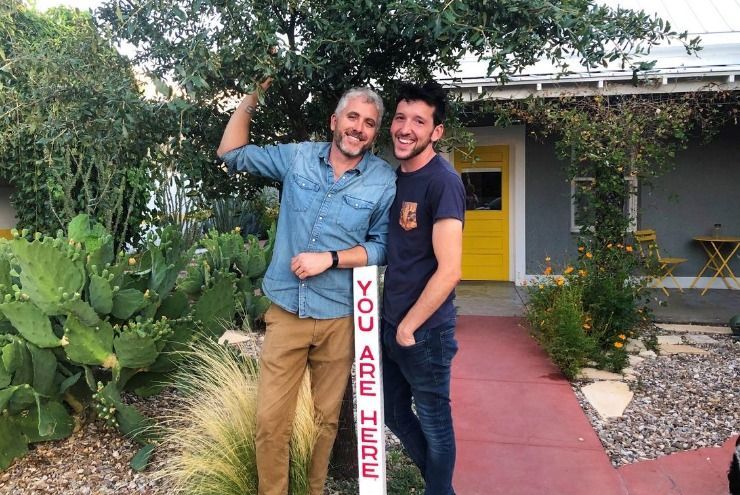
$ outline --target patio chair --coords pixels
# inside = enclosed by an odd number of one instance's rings
[[[640,254],[646,261],[653,260],[657,263],[657,272],[654,276],[657,286],[662,289],[665,294],[669,297],[669,293],[663,284],[666,277],[670,277],[673,281],[680,292],[684,292],[678,281],[673,275],[673,270],[679,265],[688,261],[686,258],[668,257],[662,257],[659,250],[657,239],[656,231],[652,229],[634,231],[634,238],[637,244]]]

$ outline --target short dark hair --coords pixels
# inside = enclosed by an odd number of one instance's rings
[[[398,94],[396,100],[396,106],[401,101],[406,101],[410,102],[417,101],[423,101],[434,108],[433,118],[435,127],[436,126],[445,122],[447,110],[447,95],[442,86],[434,81],[429,81],[422,85],[406,82],[399,84]]]

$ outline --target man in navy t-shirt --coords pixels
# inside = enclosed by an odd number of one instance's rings
[[[450,164],[435,152],[434,145],[442,136],[447,103],[444,90],[437,83],[431,82],[422,86],[407,84],[401,86],[390,131],[396,158],[401,161],[397,174],[397,191],[390,212],[382,317],[383,371],[386,424],[399,438],[425,479],[427,495],[453,495],[452,480],[456,451],[450,404],[450,370],[452,358],[456,355],[454,289],[461,277],[462,235],[465,206],[465,192],[463,183]],[[412,398],[417,413],[412,410]]]

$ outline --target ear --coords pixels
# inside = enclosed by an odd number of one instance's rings
[[[335,131],[336,128],[337,118],[336,114],[332,114],[330,120],[330,127],[331,131]]]
[[[434,129],[432,133],[431,140],[434,143],[441,139],[444,134],[444,125],[442,124],[438,124]]]

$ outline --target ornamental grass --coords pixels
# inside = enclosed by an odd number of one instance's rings
[[[172,493],[206,495],[232,495],[256,494],[258,483],[255,450],[257,386],[259,374],[258,361],[243,355],[235,348],[208,341],[193,345],[187,353],[186,363],[176,377],[179,398],[166,413],[163,423],[162,447],[166,453],[158,464],[156,476],[166,479]],[[310,389],[310,377],[306,372],[299,395],[290,447],[290,494],[295,495],[309,494],[308,467],[319,429],[314,413]]]

